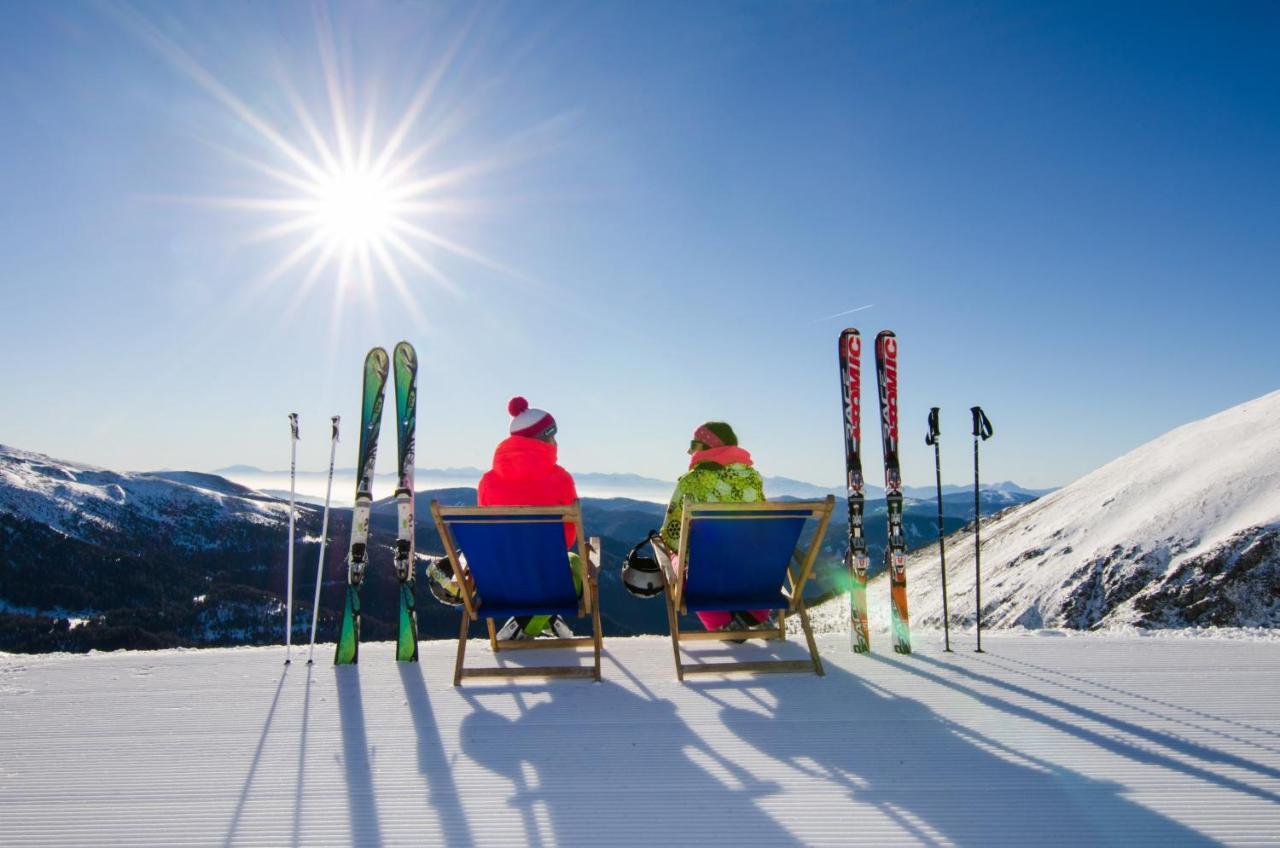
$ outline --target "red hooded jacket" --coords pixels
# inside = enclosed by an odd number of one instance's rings
[[[494,452],[493,467],[482,476],[478,486],[477,501],[480,506],[558,506],[572,504],[578,497],[573,479],[568,472],[557,464],[557,445],[525,436],[512,435],[498,444]],[[576,537],[573,525],[565,524],[566,547],[572,548]]]

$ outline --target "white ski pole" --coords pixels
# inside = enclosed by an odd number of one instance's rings
[[[286,665],[291,663],[292,598],[292,588],[294,564],[295,530],[296,517],[295,505],[296,473],[296,456],[299,428],[297,413],[289,413],[291,434],[290,506],[287,565],[288,571],[287,580],[286,627]]]
[[[339,428],[340,416],[332,416],[331,454],[322,523],[320,552],[317,567],[313,611],[308,658],[308,665],[313,664],[313,658],[324,561],[327,542],[327,527],[329,515],[330,501],[334,472],[336,449],[339,439]]]

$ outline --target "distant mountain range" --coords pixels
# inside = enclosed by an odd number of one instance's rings
[[[989,627],[1280,627],[1280,391],[1174,430],[1047,497],[1009,482],[982,489],[977,517],[970,488],[945,486],[943,500],[953,621],[973,621],[973,520],[983,520],[983,615]],[[259,644],[282,641],[285,612],[288,505],[279,497],[289,475],[241,466],[217,474],[183,471],[121,473],[0,446],[0,651],[40,651]],[[601,608],[606,634],[665,633],[665,605],[633,598],[622,587],[618,568],[626,552],[660,522],[671,483],[627,474],[579,474],[585,526],[602,540]],[[912,620],[927,627],[941,624],[936,505],[928,488],[909,490],[904,510]],[[397,593],[391,563],[397,513],[381,479],[374,508],[365,598],[365,637],[376,641],[394,637]],[[840,596],[847,585],[845,564],[847,516],[841,491],[776,476],[765,480],[769,495],[780,500],[837,496],[838,507],[820,548],[811,601]],[[321,640],[334,638],[346,576],[350,487],[335,488],[329,546],[321,571]],[[451,504],[474,504],[477,469],[420,470],[419,575],[442,549],[425,507],[430,498]],[[297,640],[305,639],[315,581],[321,513],[307,490],[298,505],[293,627]],[[421,633],[425,639],[456,634],[457,611],[437,604],[420,586]],[[879,573],[885,539],[885,503],[879,489],[869,492],[866,521],[873,573]],[[878,616],[888,594],[878,580],[869,597]],[[323,482],[324,475],[311,472],[298,479]]]
[[[574,478],[580,494],[586,497],[623,497],[660,503],[668,502],[675,482],[626,473],[574,472]],[[258,490],[289,493],[289,471],[269,470],[246,465],[234,465],[212,472]],[[822,498],[829,494],[844,498],[845,486],[823,486],[781,476],[768,476],[763,478],[768,497]],[[416,470],[416,481],[420,486],[445,488],[475,486],[483,472],[476,467],[422,468]],[[327,472],[299,471],[296,490],[308,499],[323,498]],[[1054,489],[1030,489],[1009,481],[981,485],[983,490],[1032,498],[1051,493]],[[355,481],[355,470],[350,468],[335,470],[334,495],[341,501],[347,500]],[[934,500],[936,496],[935,487],[904,486],[904,495],[909,498]],[[972,496],[972,485],[943,484],[943,496],[964,492]],[[864,490],[869,499],[884,498],[884,488],[868,484]],[[393,474],[377,475],[376,480],[392,487]]]
[[[282,641],[284,629],[288,507],[277,491],[265,492],[216,474],[178,471],[121,474],[0,445],[0,650],[32,651],[258,644]],[[602,610],[606,634],[665,633],[665,605],[631,598],[620,585],[620,563],[628,550],[661,522],[664,505],[630,497],[583,497],[586,531],[603,539]],[[364,633],[367,639],[394,637],[396,590],[390,562],[396,522],[394,502],[386,496],[375,502],[372,519],[371,564],[366,577]],[[332,639],[341,610],[350,519],[348,491],[335,497],[322,579],[321,639]],[[299,500],[295,573],[295,632],[300,640],[308,630],[322,514],[309,495]],[[815,596],[836,592],[845,585],[846,512],[841,498],[823,544],[812,589]],[[475,504],[475,488],[466,485],[419,489],[419,568],[443,551],[425,506],[433,498],[448,504]],[[424,586],[419,591],[422,636],[445,637],[456,633],[457,612],[434,603]],[[937,537],[934,502],[907,500],[906,529],[911,545],[927,544]],[[873,563],[880,563],[885,537],[884,500],[870,500],[867,507],[867,530]],[[973,518],[973,498],[967,493],[944,497],[945,527],[952,531]],[[981,495],[984,515],[1031,498],[1027,495],[985,489]],[[646,480],[633,475],[583,475],[579,477],[626,489]],[[779,497],[813,497],[826,492],[778,485]],[[253,475],[242,466],[237,473],[242,480]]]

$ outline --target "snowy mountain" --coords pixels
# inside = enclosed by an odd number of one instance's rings
[[[288,519],[288,508],[272,498],[215,475],[190,472],[119,473],[87,465],[70,463],[0,445],[0,513],[37,521],[74,540],[93,543],[110,536],[127,534],[183,548],[205,549],[226,544],[219,519],[230,516],[261,527],[277,527]]]
[[[259,644],[280,638],[285,616],[287,492],[264,492],[213,474],[181,471],[121,473],[0,446],[0,650],[44,651],[101,648]],[[621,586],[619,565],[628,550],[661,522],[663,505],[627,497],[583,498],[584,519],[590,534],[601,536],[604,556],[601,589],[605,629],[610,636],[666,632],[665,607],[632,599]],[[373,508],[372,562],[366,581],[364,628],[369,639],[384,638],[394,632],[396,592],[390,566],[396,519],[394,503],[384,496]],[[311,496],[299,499],[294,586],[296,629],[307,630],[318,553],[321,512]],[[350,526],[350,508],[334,505],[322,577],[320,633],[328,633],[341,610],[345,546]],[[839,508],[828,530],[811,587],[814,598],[836,592],[844,584],[845,510]],[[907,500],[904,520],[910,545],[930,544],[937,529],[934,502]],[[428,602],[420,604],[420,630],[425,637],[450,635],[457,628],[454,611]],[[868,541],[877,571],[884,547],[884,501],[867,504]],[[443,549],[425,510],[420,511],[417,533],[421,567]],[[944,497],[947,529],[955,530],[973,518],[970,494]],[[421,504],[434,497],[451,504],[475,503],[475,488],[457,486],[419,490]],[[984,515],[1027,497],[984,490],[981,503]],[[347,491],[335,489],[336,503],[349,504]],[[636,483],[624,475],[611,475],[614,484]]]
[[[983,625],[1002,627],[1120,628],[1127,626],[1158,628],[1201,626],[1280,626],[1280,391],[1178,428],[1037,501],[982,520]],[[912,623],[941,626],[940,572],[936,545],[919,549],[907,562]],[[974,621],[974,550],[971,526],[947,539],[948,586],[952,621]],[[876,599],[887,594],[887,587],[876,586],[869,594]]]
[[[121,473],[0,446],[0,650],[40,651],[257,644],[278,640],[283,632],[285,611],[288,502],[215,475],[191,472]],[[602,536],[605,566],[601,588],[607,633],[659,632],[666,625],[663,605],[633,602],[620,584],[620,561],[632,544],[660,523],[662,508],[657,504],[622,499],[603,501],[582,500],[590,533]],[[370,571],[366,575],[364,635],[371,640],[394,636],[397,594],[390,562],[397,518],[393,501],[384,497],[373,505]],[[300,497],[294,579],[295,631],[307,631],[320,539],[321,510]],[[320,634],[331,633],[342,608],[345,544],[350,532],[351,509],[335,506],[330,518],[330,536],[322,576]],[[420,631],[425,639],[456,633],[457,611],[433,603],[420,591]],[[417,523],[420,569],[443,548],[424,508]],[[474,487],[419,490],[420,504],[434,498],[450,504],[475,504]]]

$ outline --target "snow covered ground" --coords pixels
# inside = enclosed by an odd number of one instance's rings
[[[979,656],[964,636],[955,654],[940,653],[938,634],[917,634],[917,655],[855,657],[842,634],[820,639],[828,675],[725,676],[675,683],[668,641],[652,637],[608,640],[603,681],[481,682],[450,688],[453,645],[424,641],[419,665],[396,665],[390,643],[364,645],[360,667],[332,668],[330,645],[317,649],[318,665],[282,666],[283,648],[0,657],[0,843],[11,845],[553,845],[823,845],[827,844],[1100,845],[1276,844],[1280,837],[1280,641],[1258,633],[1253,640],[992,634]],[[696,645],[696,654],[799,653],[792,643],[778,647]],[[546,663],[551,652],[534,651],[504,661]],[[472,661],[491,659],[483,643],[473,644]]]

